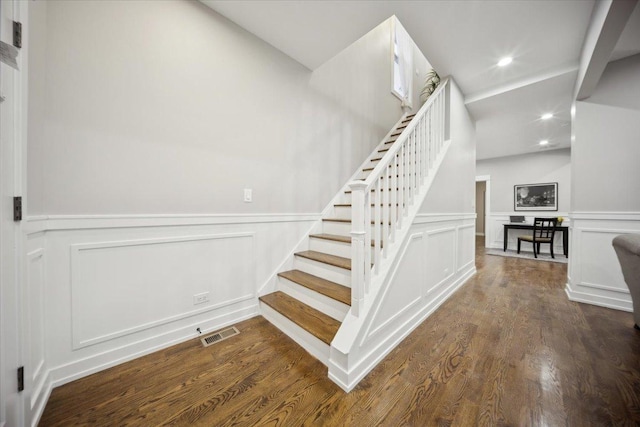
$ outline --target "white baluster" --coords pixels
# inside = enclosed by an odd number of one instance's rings
[[[397,194],[398,181],[397,176],[399,172],[398,169],[399,157],[397,153],[391,161],[391,173],[390,186],[391,220],[391,234],[390,238],[392,242],[395,242],[395,233],[397,226],[398,199]]]
[[[408,141],[406,141],[405,145],[403,167],[404,168],[403,189],[403,200],[402,217],[406,216],[408,212],[410,194],[409,189],[410,182],[409,171],[410,148],[408,145]]]
[[[381,229],[382,225],[381,204],[382,195],[381,192],[381,185],[383,181],[383,177],[376,179],[375,187],[374,210],[374,271],[376,275],[379,271],[381,248],[380,249],[381,242]]]
[[[403,223],[403,215],[404,205],[403,207],[404,199],[404,181],[405,159],[405,147],[404,145],[399,149],[400,156],[399,156],[398,179],[398,185],[397,189],[398,197],[398,202],[399,206],[398,211],[398,228],[401,228]]]
[[[389,174],[392,173],[392,167],[386,166],[382,179],[383,196],[381,201],[376,200],[376,204],[381,203],[383,215],[382,216],[382,239],[381,243],[382,249],[382,257],[386,259],[389,245],[389,232],[390,212],[392,208],[390,205],[390,183]]]

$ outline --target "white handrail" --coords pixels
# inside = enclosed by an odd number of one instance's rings
[[[409,208],[419,196],[423,184],[432,171],[435,160],[444,144],[445,132],[445,89],[449,80],[445,78],[409,123],[365,180],[352,181],[349,185],[352,191],[352,257],[351,261],[352,315],[359,316],[367,295],[370,290],[372,269],[371,262],[373,261],[373,274],[378,274],[381,261],[387,258],[389,245],[395,241],[397,230],[403,227]],[[372,201],[374,207],[372,220]]]

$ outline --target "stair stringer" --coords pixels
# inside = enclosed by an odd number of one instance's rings
[[[450,295],[464,280],[457,285],[447,289],[447,295],[438,295],[433,299],[439,301],[436,305],[428,304],[408,318],[402,316],[402,312],[392,314],[389,319],[389,327],[385,327],[387,333],[375,333],[378,344],[371,345],[370,330],[377,314],[377,310],[384,301],[398,269],[404,257],[410,237],[409,233],[413,222],[433,182],[451,144],[450,140],[444,142],[442,149],[434,163],[432,171],[426,179],[419,194],[408,209],[407,219],[402,228],[396,231],[396,241],[389,246],[389,254],[381,263],[377,275],[372,270],[371,287],[365,299],[360,316],[356,317],[349,311],[331,344],[328,368],[330,378],[348,393],[365,376],[414,329]]]

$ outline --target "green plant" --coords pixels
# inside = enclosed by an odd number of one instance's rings
[[[437,72],[432,68],[426,75],[425,79],[425,83],[422,91],[420,95],[421,99],[425,101],[431,96],[436,89],[439,84],[441,79]]]

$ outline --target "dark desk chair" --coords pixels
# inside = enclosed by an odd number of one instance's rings
[[[534,218],[534,225],[532,235],[522,236],[518,237],[517,252],[520,253],[522,241],[532,243],[533,247],[534,257],[537,258],[537,255],[540,251],[540,244],[549,244],[551,256],[554,259],[553,244],[557,223],[557,218]]]

